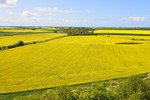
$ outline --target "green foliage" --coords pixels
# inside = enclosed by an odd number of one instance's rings
[[[145,96],[144,92],[140,91],[136,91],[138,92],[135,92],[132,94],[131,95],[129,98],[129,100],[147,100],[145,97]]]
[[[149,90],[145,92],[145,98],[150,99],[150,88]]]
[[[59,88],[57,94],[60,100],[116,100],[112,93],[111,92],[106,90],[106,83],[94,83],[89,87],[78,88],[74,90],[73,90],[67,87],[68,88],[62,87],[64,88]]]
[[[19,46],[23,46],[24,44],[24,42],[22,41],[18,41],[17,45]]]
[[[54,92],[51,90],[46,91],[48,92],[43,93],[42,98],[42,100],[56,100],[56,96]]]
[[[36,30],[36,28],[32,28],[32,30]]]
[[[38,43],[35,41],[33,41],[33,44]]]
[[[37,94],[29,94],[31,95],[22,96],[18,96],[13,99],[14,100],[41,100],[41,95]]]
[[[70,88],[68,87],[60,87],[59,89],[58,87],[57,95],[59,100],[75,100],[75,99],[72,93]]]
[[[94,33],[94,29],[90,28],[70,28],[63,31],[69,35],[69,36],[80,35],[96,35]]]
[[[100,82],[92,83],[90,87],[86,87],[78,88],[74,90],[73,90],[66,88],[60,89],[58,92],[59,99],[64,100],[149,100],[150,96],[150,92],[149,89],[144,83],[142,79],[136,76],[133,76],[128,78],[124,80],[123,80],[120,82],[111,83],[107,82]]]
[[[18,43],[14,43],[16,44],[6,46],[0,47],[0,50],[10,49],[13,48],[25,45],[26,44],[22,41],[18,41]]]
[[[143,81],[142,79],[137,76],[134,76],[130,77],[123,81],[121,81],[116,90],[117,96],[122,100],[122,99],[135,98],[146,98],[144,94],[145,92],[146,94],[146,91],[150,88],[146,87],[146,86]],[[145,100],[143,99],[136,99],[139,100]]]
[[[108,86],[107,83],[101,82],[103,83],[94,83],[92,84],[90,90],[91,88],[90,92],[91,98],[93,100],[114,100],[113,94],[111,93],[112,92],[107,90]]]
[[[145,91],[146,90],[145,85],[143,81],[140,77],[136,76],[131,76],[133,77],[130,77],[125,81],[127,85],[128,90],[131,90],[131,92],[141,91]]]

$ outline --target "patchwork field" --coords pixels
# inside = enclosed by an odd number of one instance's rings
[[[39,89],[54,87],[59,86],[76,84],[104,80],[124,77],[141,73],[150,72],[150,61],[149,63],[150,55],[150,36],[134,36],[128,35],[130,36],[124,35],[99,35],[95,36],[70,36],[43,43],[24,46],[7,50],[1,51],[0,52],[0,93],[6,93],[24,91]],[[104,32],[100,31],[96,31],[96,33]],[[142,43],[140,44],[131,44],[133,43]],[[143,33],[138,32],[137,32],[139,35]],[[119,33],[127,33],[123,31]],[[115,44],[117,43],[125,43],[123,44]],[[149,33],[144,33],[145,35]]]
[[[0,27],[0,36],[7,36],[22,35],[34,34],[49,33],[56,33],[54,32],[58,30],[58,29],[50,27]]]

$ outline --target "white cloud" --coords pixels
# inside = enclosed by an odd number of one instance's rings
[[[53,13],[49,13],[48,15],[52,16],[56,14]]]
[[[32,17],[37,15],[38,14],[28,11],[24,11],[20,14],[25,17]]]
[[[16,14],[12,11],[7,11],[7,14],[9,15],[13,15]]]
[[[9,22],[9,19],[7,17],[1,16],[0,17],[0,23],[7,22]]]
[[[69,10],[64,10],[61,12],[66,13],[74,13],[75,11],[71,9],[67,9]]]
[[[146,18],[144,17],[133,17],[131,16],[129,17],[121,19],[127,21],[132,21],[141,22],[146,21]]]
[[[0,7],[15,7],[17,4],[18,0],[0,0]]]
[[[93,11],[88,9],[84,11],[87,13],[92,13]]]
[[[58,13],[71,13],[76,12],[72,9],[70,9],[62,10],[58,8],[36,8],[34,9],[40,12],[45,12]]]

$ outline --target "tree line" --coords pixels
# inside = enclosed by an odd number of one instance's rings
[[[81,28],[83,27],[79,28],[75,28],[71,27],[67,29],[64,29],[64,32],[68,34],[70,36],[83,35],[97,35],[95,34],[94,33],[94,29],[90,28],[84,28],[86,27]]]
[[[35,41],[27,43],[26,43],[23,41],[19,41],[16,43],[11,45],[5,46],[0,47],[0,50],[4,50],[18,47],[30,44],[34,44],[40,41]]]

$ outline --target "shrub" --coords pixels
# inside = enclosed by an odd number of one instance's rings
[[[23,46],[24,44],[24,42],[22,41],[18,41],[17,45],[19,46]]]
[[[35,42],[37,41],[33,41],[33,44],[37,43]]]
[[[15,45],[11,45],[7,46],[9,48],[13,48],[17,46]]]
[[[72,93],[70,88],[68,87],[60,87],[59,89],[58,87],[57,96],[59,100],[75,100],[75,99]]]
[[[42,94],[42,100],[56,100],[56,96],[52,90],[49,90],[47,91]]]
[[[131,77],[130,77],[125,80],[121,81],[116,90],[117,96],[121,99],[125,99],[130,98],[131,95],[131,98],[135,97],[136,94],[137,98],[140,97],[144,96],[143,95],[143,92],[146,92],[148,88],[144,83],[142,79],[137,76],[133,76]],[[143,96],[140,96],[141,95]]]
[[[140,91],[138,91],[132,94],[131,95],[129,98],[129,100],[145,100],[145,97],[144,92]]]
[[[32,30],[36,30],[36,28],[32,28]]]

